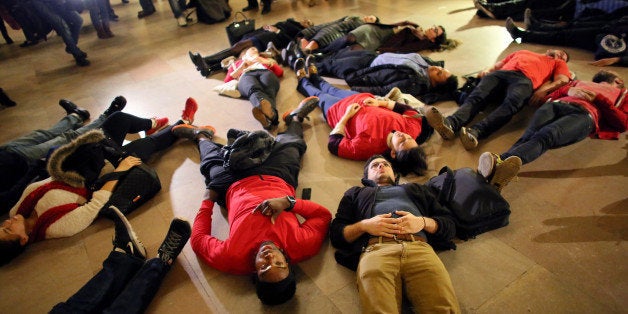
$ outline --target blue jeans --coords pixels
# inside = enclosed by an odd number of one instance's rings
[[[144,262],[143,260],[121,252],[112,251],[103,263],[103,268],[78,291],[65,302],[60,303],[53,307],[50,313],[143,313],[153,299],[170,267],[159,258],[154,258]]]
[[[98,128],[104,123],[106,116],[102,115],[91,123],[75,130],[79,126],[84,122],[76,115],[67,115],[58,122],[58,123],[48,130],[36,130],[20,138],[0,146],[1,149],[13,152],[22,156],[31,162],[33,162],[46,156],[50,150],[57,147],[68,143],[75,138],[84,133],[90,130]]]
[[[183,12],[187,7],[186,2],[186,0],[168,0],[169,3],[175,18],[177,18],[181,16]],[[264,50],[259,50],[262,51]]]
[[[325,118],[327,121],[327,112],[332,106],[344,98],[357,94],[358,92],[350,90],[340,89],[317,77],[312,77],[308,79],[301,79],[299,82],[298,91],[302,93],[305,96],[315,96],[319,97],[319,106],[322,110]]]
[[[503,71],[499,70],[491,73],[483,77],[478,85],[455,113],[447,118],[455,132],[459,131],[462,127],[469,123],[478,113],[486,107],[487,103],[487,99],[494,91],[505,89],[506,95],[502,103],[482,120],[471,127],[478,131],[478,138],[485,138],[509,122],[514,115],[522,109],[533,92],[532,82],[523,73],[516,71]]]
[[[276,109],[276,98],[280,85],[278,77],[270,70],[252,70],[241,75],[238,84],[238,89],[242,95],[248,98],[254,107],[259,107],[261,99],[265,99],[269,101],[274,109]]]
[[[81,28],[84,20],[81,17],[76,11],[68,9],[63,2],[55,0],[33,0],[31,2],[33,7],[40,16],[46,21],[51,24],[53,28],[62,38],[66,46],[66,51],[74,56],[79,56],[82,52],[77,45]]]
[[[594,121],[587,111],[579,105],[562,102],[547,102],[538,109],[535,113],[530,124],[522,136],[507,152],[502,154],[500,158],[504,159],[513,155],[521,158],[524,165],[536,159],[549,149],[557,148],[569,145],[580,141],[584,139],[595,130]]]
[[[148,12],[152,12],[156,11],[156,10],[152,1],[153,0],[139,0],[140,5],[143,11]]]

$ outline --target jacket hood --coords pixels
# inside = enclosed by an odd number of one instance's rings
[[[63,182],[74,187],[86,187],[86,179],[85,174],[80,172],[75,169],[71,169],[63,163],[70,158],[75,158],[74,154],[78,149],[83,147],[88,144],[95,144],[105,139],[104,133],[100,130],[92,130],[83,134],[67,144],[60,147],[51,154],[47,164],[47,170],[52,179]],[[85,156],[85,159],[90,159],[90,156]],[[99,174],[100,170],[101,169],[97,169]]]

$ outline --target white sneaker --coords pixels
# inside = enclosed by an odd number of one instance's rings
[[[178,26],[183,27],[187,26],[187,20],[185,16],[183,15],[182,15],[177,18],[177,20]]]

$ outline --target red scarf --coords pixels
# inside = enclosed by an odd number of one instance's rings
[[[49,191],[56,189],[64,190],[81,196],[88,200],[90,196],[90,192],[85,188],[75,188],[58,181],[52,181],[37,188],[26,196],[20,205],[16,214],[20,214],[24,217],[29,217],[32,213],[36,205],[43,196]],[[80,206],[76,203],[70,203],[50,208],[38,217],[30,236],[30,242],[35,242],[45,239],[45,234],[48,227],[66,214]]]

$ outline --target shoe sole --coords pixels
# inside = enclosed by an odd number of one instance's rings
[[[453,139],[454,135],[455,135],[453,131],[448,127],[444,124],[444,118],[440,112],[436,108],[432,107],[426,112],[425,116],[427,120],[429,125],[433,127],[441,136],[444,140],[449,140]]]
[[[265,129],[270,127],[271,125],[271,123],[264,114],[260,108],[255,107],[252,109],[252,113],[254,117]]]
[[[391,99],[389,100],[397,101],[401,95],[401,92],[399,88],[398,87],[394,87],[385,97],[386,98]]]
[[[120,210],[116,207],[112,205],[111,204],[110,208],[120,219],[123,223],[132,243],[134,247],[134,248],[139,249],[139,252],[135,252],[133,253],[138,253],[144,257],[142,258],[146,258],[147,253],[145,248],[143,244],[139,240],[128,220]]]
[[[480,174],[487,180],[490,180],[494,172],[496,163],[496,157],[493,153],[487,152],[483,152],[479,158],[477,171]]]
[[[515,156],[510,156],[500,163],[496,165],[493,177],[490,182],[490,184],[494,185],[500,192],[512,179],[516,177],[522,165],[522,161],[519,157]]]
[[[467,129],[463,127],[461,130],[460,135],[460,140],[463,146],[466,150],[472,150],[478,147],[478,142],[476,138],[471,136],[467,131]]]

